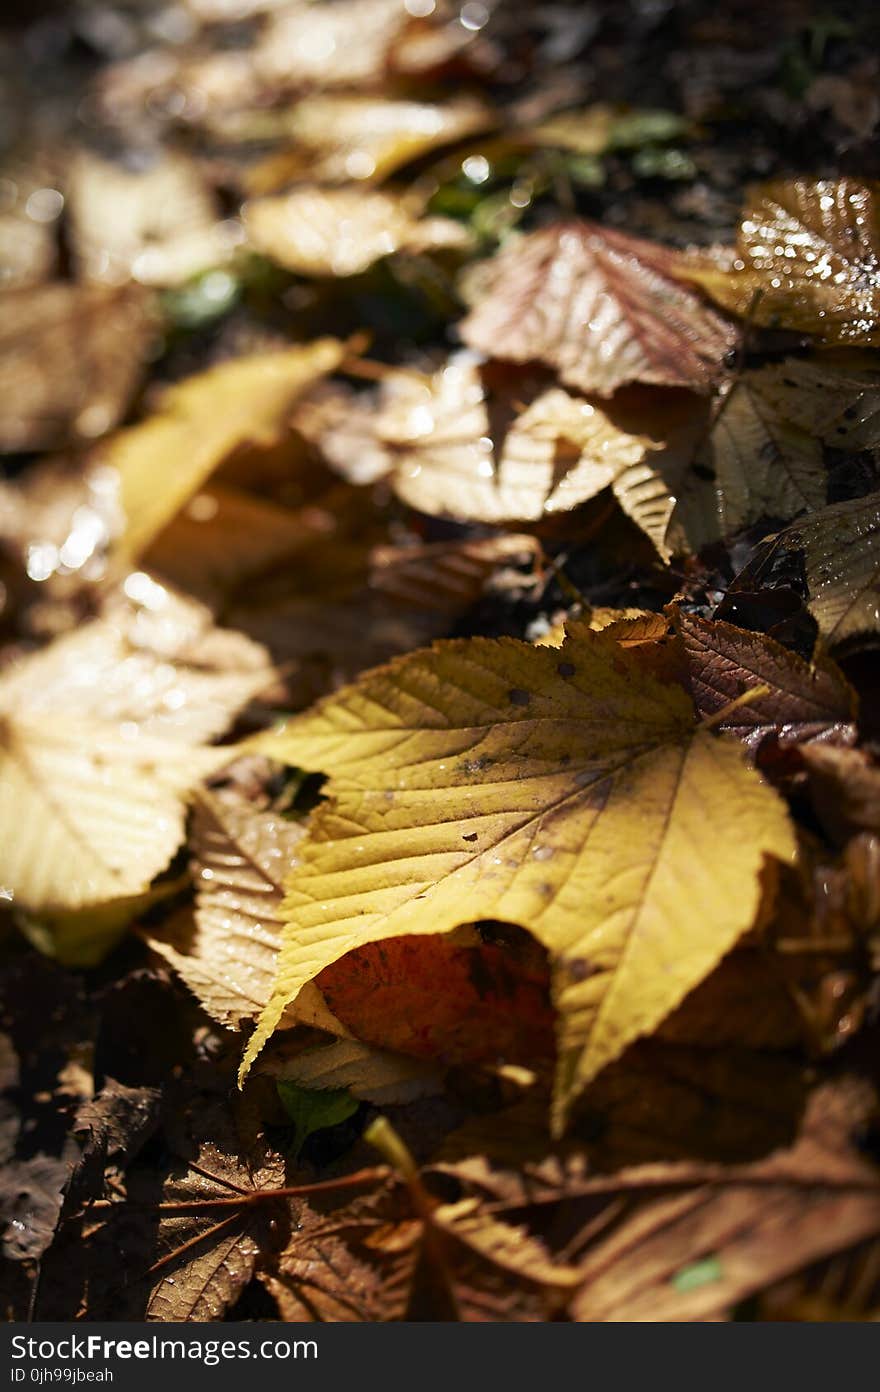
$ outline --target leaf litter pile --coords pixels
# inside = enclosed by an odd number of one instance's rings
[[[880,721],[880,164],[875,12],[855,4],[836,19],[802,4],[527,5],[449,0],[80,0],[10,16],[0,34],[0,451],[0,825],[3,1309],[7,1319],[291,1320],[874,1320],[880,1313]]]

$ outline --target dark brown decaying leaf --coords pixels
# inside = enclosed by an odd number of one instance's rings
[[[852,836],[864,831],[880,834],[880,767],[865,749],[805,748],[801,755],[808,770],[811,800],[821,823],[833,842],[841,846]]]
[[[514,241],[486,268],[475,307],[459,327],[466,343],[488,354],[521,362],[537,359],[556,367],[564,383],[583,391],[609,395],[628,382],[643,382],[707,392],[723,372],[725,356],[737,341],[735,329],[674,277],[679,257],[668,249],[589,222],[564,222]]]
[[[684,647],[695,705],[700,714],[713,717],[744,695],[750,698],[726,713],[719,726],[739,736],[756,756],[770,740],[783,749],[793,744],[815,740],[847,744],[855,742],[856,695],[835,663],[821,652],[811,665],[766,635],[741,629],[725,622],[708,620],[677,610],[675,623]],[[755,689],[763,686],[770,689],[762,694]]]
[[[147,1320],[204,1322],[220,1318],[250,1281],[260,1254],[271,1250],[273,1243],[272,1224],[285,1210],[272,1211],[265,1203],[229,1209],[220,1208],[168,1214],[160,1221],[156,1247],[157,1255],[151,1273],[151,1289],[143,1315]],[[191,1166],[178,1177],[172,1174],[163,1191],[163,1203],[188,1204],[195,1200],[234,1198],[283,1184],[283,1168],[275,1162],[254,1170],[236,1156],[207,1143]]]
[[[146,353],[153,334],[149,294],[138,287],[79,286],[59,282],[6,293],[3,298],[3,319],[0,334],[0,451],[49,449],[91,440],[107,432],[120,420],[143,373]]]

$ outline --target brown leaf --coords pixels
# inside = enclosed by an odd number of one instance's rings
[[[507,1061],[537,1066],[538,1061],[550,1062],[554,1055],[553,1012],[550,1004],[548,968],[541,950],[515,953],[485,942],[460,943],[440,935],[428,938],[407,937],[357,948],[320,974],[316,981],[330,1009],[358,1039],[405,1054],[449,1064]]]
[[[812,1096],[798,1140],[790,1150],[780,1151],[750,1166],[708,1169],[687,1179],[687,1168],[647,1167],[609,1178],[621,1198],[648,1181],[668,1192],[636,1201],[628,1211],[611,1212],[605,1231],[594,1237],[596,1222],[585,1228],[587,1246],[579,1265],[583,1282],[572,1306],[578,1320],[641,1321],[703,1320],[724,1317],[744,1297],[821,1257],[841,1251],[880,1232],[880,1183],[875,1169],[857,1153],[852,1138],[874,1103],[866,1089],[852,1084],[819,1088]]]
[[[502,589],[508,578],[507,566],[531,563],[531,573],[509,572],[510,586],[533,584],[538,551],[532,538],[513,535],[419,546],[364,545],[364,537],[347,535],[345,523],[331,544],[321,538],[299,561],[295,588],[285,577],[280,597],[269,586],[264,597],[255,586],[227,611],[227,620],[268,646],[281,664],[289,660],[294,670],[287,675],[289,701],[298,709],[374,664],[448,633],[453,624],[492,584]],[[369,524],[369,515],[360,501],[361,522]]]
[[[407,1185],[392,1180],[372,1194],[343,1207],[329,1209],[322,1218],[310,1216],[294,1231],[273,1272],[262,1278],[276,1298],[284,1320],[371,1321],[439,1319],[469,1322],[543,1320],[561,1308],[578,1276],[562,1260],[554,1260],[543,1242],[475,1196],[443,1205],[431,1196],[414,1174]]]
[[[721,373],[725,354],[736,344],[735,330],[674,278],[679,256],[666,248],[589,222],[564,222],[512,242],[488,265],[476,306],[459,327],[465,342],[487,354],[520,362],[538,359],[558,369],[563,383],[583,391],[609,395],[625,383],[638,381],[708,392]]]
[[[708,620],[677,610],[676,625],[684,647],[695,706],[703,716],[713,716],[758,687],[770,688],[730,710],[718,724],[743,740],[754,755],[766,756],[771,748],[783,750],[794,744],[817,740],[849,744],[855,741],[856,694],[834,662],[820,652],[811,664],[766,635],[737,628],[725,622]]]
[[[880,767],[865,749],[842,749],[823,746],[811,747],[802,750],[802,758],[808,770],[810,794],[815,811],[828,835],[838,845],[843,846],[850,837],[864,831],[880,834]]]
[[[730,271],[708,264],[681,265],[677,272],[700,284],[722,307],[763,326],[786,328],[811,333],[829,343],[880,344],[880,276],[877,269],[880,250],[880,218],[876,183],[851,178],[831,179],[779,179],[751,187],[747,195],[738,237],[736,258]]]
[[[122,417],[142,375],[146,354],[153,332],[149,297],[137,287],[120,289],[55,283],[9,292],[3,296],[3,324],[0,328],[0,451],[50,449],[93,439],[111,429]]]
[[[147,941],[178,973],[212,1018],[235,1030],[256,1019],[270,997],[282,929],[279,917],[282,879],[296,859],[296,847],[304,832],[301,826],[278,815],[259,811],[235,794],[202,792],[197,799],[192,825],[193,873],[197,887],[195,917],[181,916],[146,934]],[[316,988],[311,990],[295,1013],[296,1021],[340,1032]]]

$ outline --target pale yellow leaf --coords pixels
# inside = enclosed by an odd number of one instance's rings
[[[431,1064],[364,1044],[355,1039],[344,1038],[316,1048],[311,1047],[290,1058],[277,1061],[270,1057],[264,1070],[281,1080],[292,1082],[306,1089],[347,1089],[359,1100],[370,1102],[377,1106],[398,1105],[441,1092],[443,1070]]]
[[[14,904],[29,911],[73,909],[138,895],[168,863],[183,838],[184,797],[195,784],[230,760],[229,750],[206,747],[202,742],[224,731],[240,708],[270,680],[273,672],[264,651],[241,635],[214,629],[206,612],[175,601],[151,581],[153,610],[120,607],[6,669],[0,682],[0,881]]]
[[[81,278],[116,285],[132,279],[151,286],[174,286],[200,272],[228,261],[244,234],[234,221],[222,222],[217,202],[195,165],[181,155],[167,154],[147,168],[134,170],[81,149],[71,163],[67,196],[71,244]]]
[[[444,248],[461,248],[470,245],[470,236],[462,225],[444,217],[419,217],[419,206],[406,197],[381,191],[352,188],[330,189],[303,186],[285,195],[254,199],[244,207],[245,228],[252,248],[289,269],[308,276],[351,276],[368,268],[374,261],[398,251],[416,252]]]
[[[300,147],[291,154],[311,180],[333,183],[379,180],[428,151],[462,139],[485,128],[492,118],[483,104],[465,96],[440,105],[370,96],[315,96],[298,103],[289,114],[284,126]]]
[[[634,653],[602,635],[581,630],[559,650],[504,639],[450,641],[377,670],[278,732],[258,738],[258,749],[284,761],[329,773],[328,800],[315,812],[295,870],[287,882],[286,931],[274,996],[248,1049],[246,1067],[304,985],[355,946],[401,934],[442,932],[483,917],[527,927],[552,953],[560,1048],[555,1120],[560,1125],[578,1091],[635,1038],[654,1029],[753,924],[762,897],[761,872],[767,857],[792,858],[793,835],[783,803],[745,764],[738,745],[694,728],[692,705],[681,689],[646,677]]]
[[[404,371],[389,375],[382,383],[379,407],[370,424],[374,441],[384,453],[392,484],[400,497],[421,511],[471,521],[491,522],[536,520],[546,513],[569,510],[620,480],[625,491],[636,471],[650,472],[645,455],[655,446],[648,438],[631,435],[617,427],[601,407],[553,386],[536,394],[524,410],[518,409],[516,398],[490,389],[476,364],[464,354],[431,376]],[[351,445],[350,429],[329,434],[323,446],[332,462],[344,468]],[[497,421],[506,412],[511,424],[501,437]]]

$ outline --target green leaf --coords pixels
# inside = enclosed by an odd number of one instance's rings
[[[291,1152],[291,1159],[297,1160],[306,1141],[314,1133],[331,1128],[350,1118],[358,1110],[359,1102],[345,1089],[308,1089],[289,1082],[278,1081],[276,1085],[280,1101],[295,1125],[295,1137]]]

